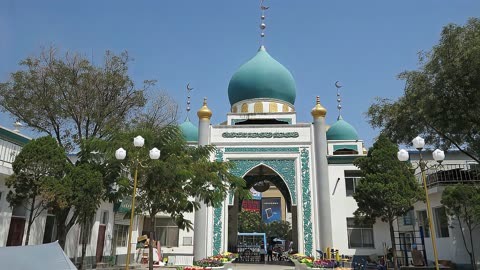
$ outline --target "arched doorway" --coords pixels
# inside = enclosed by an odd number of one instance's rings
[[[266,161],[262,162],[260,161],[248,169],[243,176],[247,184],[246,188],[257,193],[251,200],[242,200],[235,196],[228,208],[228,250],[231,252],[238,252],[238,233],[243,232],[239,223],[239,216],[242,211],[257,211],[265,225],[275,221],[287,221],[291,227],[291,233],[286,237],[284,244],[284,251],[290,247],[294,250],[298,250],[298,236],[297,207],[295,203],[296,190],[290,187],[295,187],[293,174],[294,176],[295,171],[294,167],[283,166],[280,174],[277,167],[273,166]],[[259,228],[259,232],[264,232],[265,227]],[[291,179],[284,179],[290,175]],[[291,174],[285,175],[287,171]]]

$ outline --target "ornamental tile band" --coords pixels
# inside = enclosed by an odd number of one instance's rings
[[[223,132],[222,135],[223,138],[297,138],[299,137],[299,133],[297,132]]]
[[[292,205],[296,205],[297,195],[296,196],[295,173],[295,163],[293,159],[274,159],[270,160],[230,160],[236,165],[231,171],[231,173],[239,177],[243,177],[247,172],[261,164],[265,165],[271,168],[282,177],[286,184],[290,193],[292,200]],[[229,196],[229,204],[232,205],[233,203],[233,196]]]
[[[311,216],[312,212],[311,205],[310,179],[310,175],[309,160],[310,158],[308,149],[304,148],[301,151],[301,164],[302,186],[302,199],[303,215],[304,237],[304,251],[306,255],[311,256],[313,248],[313,242],[312,227]]]
[[[222,226],[222,218],[223,204],[214,209],[213,218],[214,222],[213,229],[213,254],[220,254],[221,252]],[[223,162],[223,149],[219,148],[220,149],[217,149],[215,154],[215,158],[217,162]]]
[[[236,148],[232,147],[228,147],[230,148],[225,148],[225,152],[228,153],[249,152],[291,152],[298,153],[300,148],[296,147],[257,147],[259,148],[253,147],[238,147]]]

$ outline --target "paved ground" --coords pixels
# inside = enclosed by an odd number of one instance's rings
[[[260,264],[232,264],[231,266],[232,270],[254,270],[258,269],[265,270],[292,270],[296,267],[293,266],[283,265]],[[225,270],[227,270],[231,267],[229,265],[227,269],[226,267]]]

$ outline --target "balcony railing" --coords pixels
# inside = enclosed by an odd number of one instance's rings
[[[427,186],[430,187],[444,185],[451,185],[459,183],[467,184],[480,183],[480,165],[476,164],[445,164],[437,167],[428,169],[426,173]],[[417,174],[421,182],[421,175]]]

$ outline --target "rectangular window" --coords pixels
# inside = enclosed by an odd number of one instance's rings
[[[116,247],[127,247],[129,229],[129,225],[124,225],[116,224],[114,225],[114,229],[115,241]]]
[[[441,207],[433,208],[433,212],[435,219],[435,225],[436,233],[437,237],[442,238],[449,237],[449,229],[448,218],[446,212],[445,207]]]
[[[354,218],[347,218],[347,230],[348,234],[349,248],[374,248],[373,224],[369,224],[363,223],[365,224],[356,223]]]
[[[356,187],[361,178],[361,172],[359,171],[346,171],[344,172],[345,180],[346,192],[346,196],[353,196],[353,195],[355,192]]]
[[[109,212],[110,211],[104,210],[106,211],[102,211],[100,223],[101,225],[105,225],[108,224]]]
[[[407,212],[403,217],[403,225],[413,225],[413,221],[414,217],[413,210],[411,210]]]
[[[155,235],[154,240],[158,240],[162,246],[171,247],[179,247],[179,229],[172,218],[156,218],[155,223],[155,231],[154,229]],[[144,228],[142,234],[145,235],[149,235],[150,229],[150,219],[145,217],[144,224]]]
[[[420,210],[422,211],[417,211],[417,216],[419,224],[423,229],[424,235],[424,237],[429,238],[430,236],[430,231],[428,219],[426,210]]]
[[[47,215],[45,225],[43,240],[43,243],[50,243],[53,241],[55,233],[56,227],[55,216],[51,215]]]

